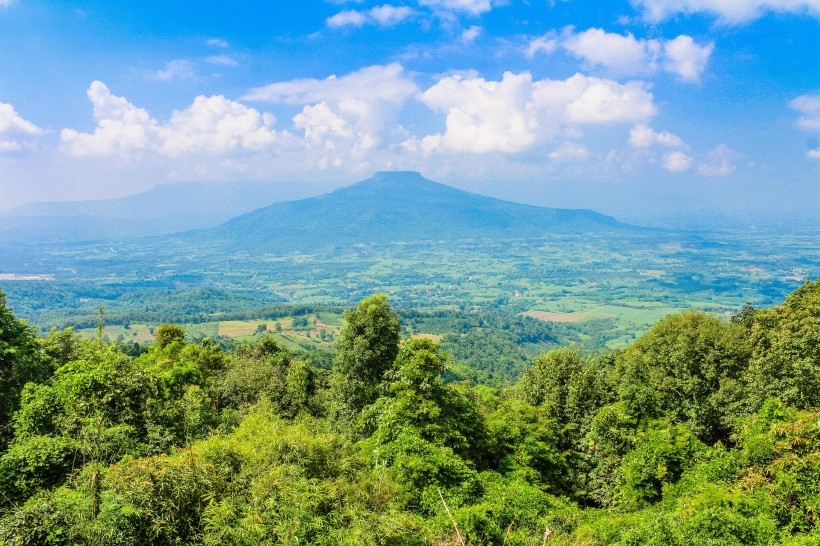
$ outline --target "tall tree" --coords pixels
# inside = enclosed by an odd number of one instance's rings
[[[376,294],[361,301],[355,310],[345,312],[345,322],[336,342],[337,354],[334,363],[333,385],[336,417],[343,422],[350,423],[365,406],[373,403],[378,398],[378,388],[384,378],[385,372],[391,369],[398,353],[400,337],[400,326],[398,317],[389,305],[385,294]]]

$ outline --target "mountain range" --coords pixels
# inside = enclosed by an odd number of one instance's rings
[[[236,183],[181,182],[158,185],[147,191],[116,199],[61,202],[33,202],[11,209],[0,215],[0,242],[73,242],[87,240],[113,239],[160,235],[189,230],[213,227],[236,216],[277,201],[303,198],[318,193],[320,185],[302,182],[250,182]]]
[[[378,172],[370,179],[317,196],[295,200],[284,200],[301,192],[302,196],[319,186],[303,184],[245,183],[241,184],[185,183],[162,185],[143,193],[119,199],[74,202],[34,203],[13,209],[0,217],[0,241],[7,243],[32,242],[68,242],[125,239],[147,236],[162,238],[171,237],[196,245],[255,251],[286,251],[398,241],[519,238],[541,236],[552,233],[577,233],[636,229],[612,218],[589,210],[547,208],[510,202],[467,192],[426,179],[417,171]]]

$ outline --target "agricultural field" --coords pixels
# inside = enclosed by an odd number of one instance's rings
[[[285,346],[294,351],[322,349],[329,350],[342,325],[343,315],[329,312],[321,312],[297,317],[285,316],[274,319],[256,320],[230,320],[180,324],[190,339],[195,340],[206,338],[221,340],[250,341],[266,335],[272,335]],[[130,324],[126,325],[108,325],[103,327],[103,336],[105,340],[122,342],[131,341],[142,343],[153,343],[155,339],[155,326],[144,324]],[[82,328],[77,331],[81,336],[93,338],[99,334],[97,328]]]
[[[109,339],[150,340],[150,329],[166,321],[184,325],[190,336],[244,339],[271,330],[298,346],[325,346],[341,325],[341,311],[374,292],[384,292],[397,310],[441,310],[465,313],[491,311],[584,328],[586,344],[611,347],[626,344],[664,315],[692,307],[721,315],[734,313],[748,302],[755,306],[771,306],[811,276],[820,275],[820,255],[814,233],[780,234],[745,232],[686,233],[648,230],[624,234],[559,234],[530,239],[403,242],[325,248],[321,251],[259,254],[187,246],[183,240],[171,239],[161,247],[148,240],[131,240],[120,244],[44,245],[32,251],[3,251],[0,285],[16,313],[43,328],[71,326],[94,329],[99,308],[104,308]],[[316,324],[295,328],[291,324],[297,306],[304,306]],[[420,332],[439,335],[447,332]]]

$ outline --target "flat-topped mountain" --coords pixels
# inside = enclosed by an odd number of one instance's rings
[[[296,201],[279,202],[237,217],[215,228],[188,234],[195,240],[217,242],[236,248],[279,250],[296,250],[329,246],[402,241],[536,237],[554,233],[578,233],[635,229],[594,211],[547,208],[514,203],[466,192],[426,179],[416,172],[380,172],[369,179],[320,196]]]

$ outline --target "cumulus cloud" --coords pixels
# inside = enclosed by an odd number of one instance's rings
[[[690,36],[681,35],[672,40],[639,39],[630,34],[623,35],[615,33],[610,33],[598,28],[591,28],[578,33],[571,25],[559,33],[554,31],[530,40],[525,52],[530,58],[541,52],[549,54],[561,48],[579,58],[592,67],[602,67],[612,72],[629,75],[650,74],[661,70],[675,74],[684,81],[697,82],[705,69],[714,47],[712,43],[701,45],[696,44]]]
[[[431,135],[419,141],[422,148],[439,148],[472,153],[499,152],[521,152],[539,143],[551,141],[564,128],[587,124],[635,123],[644,121],[655,115],[656,111],[651,94],[643,82],[629,82],[625,84],[577,74],[565,80],[546,80],[533,81],[530,72],[515,74],[507,71],[501,81],[489,81],[477,76],[453,75],[444,78],[420,95],[422,102],[432,109],[446,114],[446,129],[443,134]]]
[[[175,79],[182,79],[194,76],[194,64],[187,60],[175,60],[167,63],[163,69],[158,70],[151,75],[151,78],[160,81],[171,81]]]
[[[337,13],[326,20],[326,24],[332,28],[338,28],[348,26],[360,27],[366,24],[373,24],[384,27],[394,26],[401,23],[414,16],[416,13],[412,8],[405,6],[397,6],[386,4],[365,11],[351,10],[347,10]]]
[[[684,147],[685,143],[681,138],[674,134],[669,132],[656,132],[646,124],[639,124],[630,129],[629,140],[629,144],[634,148],[647,148],[657,144],[669,147]]]
[[[13,105],[6,103],[0,103],[0,152],[8,152],[20,150],[23,147],[24,139],[43,135],[45,131],[26,119],[19,115]]]
[[[708,160],[698,166],[698,175],[722,177],[732,174],[736,170],[736,166],[732,162],[740,158],[739,154],[724,144],[720,144],[711,150],[708,154]]]
[[[563,48],[593,64],[603,66],[620,73],[635,74],[654,70],[655,62],[661,51],[661,46],[659,40],[639,40],[630,34],[622,35],[615,33],[610,33],[598,28],[592,28],[580,33],[574,33],[570,27],[563,33],[561,44]]]
[[[692,159],[686,153],[679,151],[674,151],[664,154],[662,161],[662,165],[664,169],[670,172],[675,173],[688,171],[692,165]]]
[[[420,0],[419,4],[423,6],[427,6],[436,10],[441,10],[453,12],[463,12],[475,16],[489,11],[493,8],[490,0]]]
[[[670,72],[678,74],[681,79],[688,82],[698,82],[702,73],[703,73],[714,48],[714,44],[710,43],[703,46],[697,45],[690,36],[681,35],[672,40],[665,42],[663,46],[664,58],[664,69]]]
[[[789,102],[789,107],[794,110],[802,114],[797,122],[797,127],[806,131],[820,131],[820,95],[802,95]]]
[[[270,145],[278,138],[271,127],[275,121],[273,117],[221,96],[197,97],[191,106],[183,110],[175,111],[166,123],[161,123],[151,117],[147,111],[132,104],[126,99],[112,94],[105,84],[96,80],[91,85],[87,93],[93,107],[93,113],[97,126],[92,133],[82,133],[70,128],[63,129],[60,136],[65,150],[75,156],[127,155],[133,152],[152,152],[169,157],[178,157],[185,154],[202,153],[222,153],[240,150],[258,150]]]
[[[743,24],[758,18],[769,12],[807,14],[816,17],[820,17],[820,1],[816,0],[631,0],[632,5],[643,11],[643,16],[648,20],[657,22],[671,18],[678,14],[686,14],[705,13],[718,17],[723,24],[732,25]]]
[[[303,79],[275,83],[251,90],[242,100],[248,100],[297,105],[304,105],[304,111],[293,122],[306,133],[333,135],[349,140],[357,150],[369,150],[383,142],[385,131],[393,129],[399,112],[408,99],[419,91],[416,84],[406,75],[401,65],[395,63],[388,65],[367,67],[341,77],[331,76],[323,80]],[[339,132],[340,120],[344,120],[344,124],[351,132]],[[324,119],[328,125],[324,130],[317,126]],[[321,110],[314,109],[321,104]],[[335,144],[341,146],[341,141]]]

